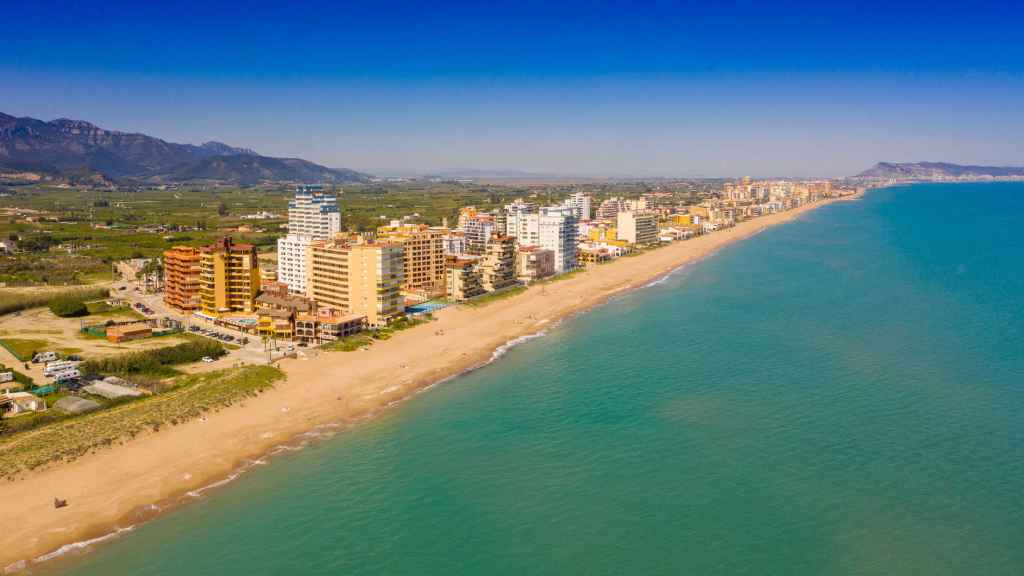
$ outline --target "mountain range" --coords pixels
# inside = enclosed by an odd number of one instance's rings
[[[49,122],[27,117],[20,118],[0,113],[0,174],[8,178],[98,184],[126,183],[215,182],[248,185],[264,182],[367,182],[371,177],[353,170],[329,168],[300,159],[263,156],[250,149],[234,147],[213,141],[198,145],[173,143],[143,134],[106,130],[81,120],[59,119]]]
[[[1024,177],[1024,167],[1009,167],[966,165],[938,162],[892,163],[885,162],[879,162],[873,167],[859,174],[854,178],[865,179],[883,179],[932,180],[1009,178]]]

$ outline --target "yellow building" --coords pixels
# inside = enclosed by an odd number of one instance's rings
[[[367,325],[374,327],[384,326],[404,311],[400,290],[403,283],[404,271],[404,251],[401,245],[389,243],[315,241],[310,246],[307,265],[307,295],[321,306],[333,307],[350,314],[365,316]]]
[[[488,244],[484,254],[479,263],[481,286],[487,293],[503,289],[516,284],[516,237],[494,234]]]
[[[206,315],[215,316],[236,312],[251,313],[256,309],[255,300],[259,293],[261,281],[256,247],[250,244],[235,244],[230,237],[225,237],[213,244],[200,248],[200,285],[199,292],[201,308]]]
[[[479,268],[479,257],[447,256],[447,281],[446,294],[448,298],[454,301],[464,301],[484,293],[481,283],[481,276]]]
[[[400,225],[378,227],[378,240],[389,242],[403,246],[404,252],[404,279],[402,289],[405,293],[429,297],[443,294],[445,285],[445,266],[444,239],[448,232],[445,228],[430,227],[426,225]]]

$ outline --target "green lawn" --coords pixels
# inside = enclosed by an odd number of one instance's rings
[[[104,300],[87,302],[86,306],[89,312],[89,316],[106,317],[127,317],[135,319],[145,319],[145,316],[128,306],[111,306]]]
[[[32,359],[34,352],[47,350],[50,342],[46,340],[32,339],[8,338],[0,339],[0,344],[20,360],[23,362],[28,362]]]

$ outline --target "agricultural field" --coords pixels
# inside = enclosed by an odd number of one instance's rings
[[[0,239],[16,241],[19,252],[13,255],[0,255],[0,285],[19,286],[91,284],[113,281],[112,262],[129,258],[156,257],[172,245],[205,245],[228,233],[239,241],[255,244],[263,255],[273,254],[277,238],[286,234],[287,204],[293,194],[293,186],[279,185],[246,188],[232,187],[202,187],[161,190],[97,190],[26,186],[7,189],[0,199]],[[635,197],[648,192],[670,192],[681,202],[696,202],[712,192],[714,181],[659,183],[465,183],[427,181],[349,185],[335,190],[341,203],[343,229],[369,231],[392,220],[410,216],[413,221],[439,226],[445,221],[454,226],[460,208],[470,205],[488,211],[522,197],[541,204],[557,203],[573,192],[582,191],[593,195],[595,204],[610,196]],[[242,217],[266,211],[277,217],[269,219],[247,219]]]

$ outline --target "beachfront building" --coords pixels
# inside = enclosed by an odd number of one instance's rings
[[[516,249],[515,238],[508,236],[494,234],[488,244],[484,255],[479,262],[480,278],[480,284],[484,291],[491,292],[509,287],[516,283],[516,276],[515,259]]]
[[[526,212],[518,214],[515,219],[515,229],[512,228],[513,219],[510,212],[509,223],[509,233],[515,236],[517,248],[536,246],[553,251],[555,258],[555,271],[560,274],[576,267],[575,251],[578,234],[577,221],[573,208],[563,206],[540,207],[537,212]]]
[[[255,311],[255,301],[260,289],[261,283],[257,251],[255,245],[234,243],[231,237],[225,237],[213,244],[200,248],[200,285],[199,292],[201,309],[204,314],[214,317],[233,312],[251,313]]]
[[[646,211],[626,211],[617,213],[617,220],[616,231],[618,238],[635,245],[650,245],[658,243],[658,217],[654,212]]]
[[[278,264],[278,280],[288,285],[291,292],[301,294],[306,292],[306,280],[308,276],[306,269],[307,255],[310,243],[316,240],[328,240],[340,232],[341,220],[337,197],[324,192],[322,186],[314,185],[297,186],[295,197],[289,202],[288,217],[288,235],[278,240],[277,246]]]
[[[200,280],[201,258],[199,249],[185,246],[176,246],[163,252],[164,280],[164,301],[170,307],[185,314],[200,308],[199,294]]]
[[[591,208],[592,202],[591,196],[582,192],[576,192],[571,195],[563,202],[563,206],[571,209],[577,220],[587,220],[591,219],[592,212]]]
[[[577,266],[576,254],[578,234],[577,221],[571,209],[560,207],[548,207],[542,208],[537,218],[537,245],[554,253],[555,261],[555,273],[559,274],[574,270]]]
[[[555,259],[553,251],[534,246],[526,246],[518,249],[516,256],[516,276],[519,281],[526,284],[551,276],[555,273]]]
[[[447,256],[446,261],[446,294],[449,299],[457,302],[467,300],[484,293],[481,282],[481,275],[479,267],[479,257],[473,257]]]
[[[432,227],[422,225],[397,225],[378,227],[377,240],[390,242],[402,246],[404,250],[404,279],[402,288],[405,293],[429,298],[443,293],[445,285],[445,237],[448,231],[443,228]]]
[[[353,335],[363,330],[366,324],[365,316],[354,314],[347,314],[339,309],[327,307],[317,309],[316,313],[299,314],[295,320],[295,330],[294,339],[307,344],[318,345],[333,341]]]
[[[460,212],[458,220],[459,228],[464,234],[465,240],[465,254],[482,255],[489,240],[496,230],[496,224],[494,215],[477,211],[475,207],[464,207]]]
[[[320,306],[336,308],[346,314],[364,316],[369,327],[385,326],[404,311],[401,294],[404,274],[404,250],[400,245],[383,242],[353,241],[328,241],[318,240],[310,244],[307,265],[308,274],[307,295]]]

